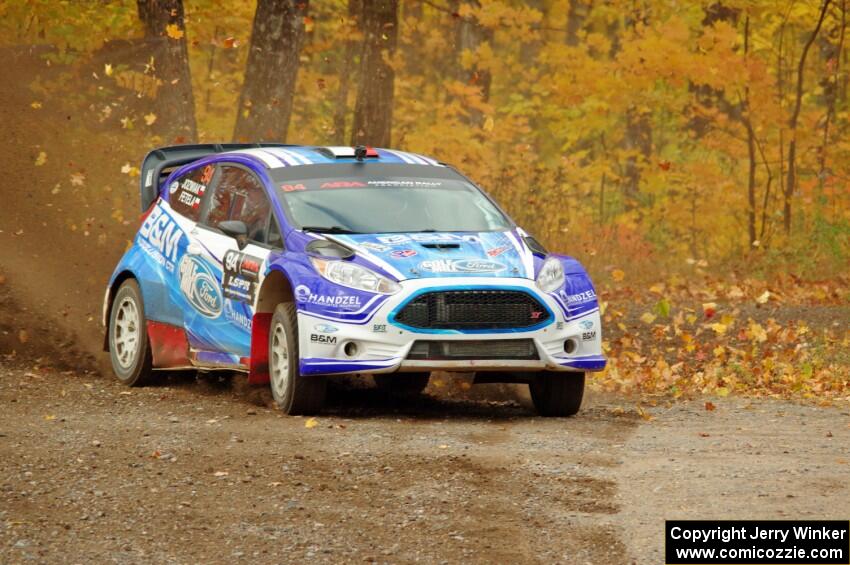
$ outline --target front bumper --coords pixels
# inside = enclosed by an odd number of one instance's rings
[[[428,278],[401,282],[402,291],[392,296],[354,322],[336,317],[322,316],[302,311],[298,312],[300,360],[300,371],[303,375],[408,372],[443,370],[457,372],[492,371],[602,371],[606,363],[601,347],[602,339],[599,310],[595,305],[576,313],[554,295],[542,293],[531,280],[523,279],[503,279],[483,281],[479,278],[453,278],[442,279]],[[477,331],[466,333],[455,330],[425,330],[407,327],[394,322],[393,313],[415,294],[438,288],[442,290],[459,289],[469,290],[502,288],[527,291],[546,306],[552,314],[547,323],[530,328],[487,332]],[[423,358],[422,351],[428,349],[419,342],[442,342],[429,350],[441,348],[452,349],[452,344],[443,347],[441,343],[460,342],[486,348],[486,342],[492,342],[496,351],[506,340],[528,340],[532,343],[536,358],[489,358]],[[569,354],[565,349],[565,343],[569,340],[574,348]]]

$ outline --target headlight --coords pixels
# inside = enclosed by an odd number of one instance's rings
[[[549,293],[558,290],[565,282],[565,276],[562,264],[558,258],[549,258],[544,263],[537,277],[536,282],[537,286],[543,291]]]
[[[332,282],[355,289],[382,294],[394,294],[401,289],[399,284],[364,267],[348,261],[338,260],[327,260],[311,257],[311,261],[316,269],[323,277]]]

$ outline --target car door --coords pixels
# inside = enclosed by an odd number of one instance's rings
[[[196,247],[189,249],[189,254],[199,259],[187,267],[187,287],[196,288],[198,278],[203,279],[200,283],[201,289],[195,291],[201,307],[200,315],[187,322],[186,331],[191,344],[196,344],[199,350],[197,358],[200,363],[216,365],[246,365],[250,355],[251,329],[255,300],[271,249],[281,247],[279,230],[262,182],[255,173],[239,164],[221,164],[200,221],[190,236]],[[222,222],[244,222],[247,234],[240,240],[222,230]],[[214,278],[216,289],[207,289],[205,281]],[[202,270],[207,265],[212,267],[208,273]]]

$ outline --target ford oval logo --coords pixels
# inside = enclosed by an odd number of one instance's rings
[[[218,318],[222,312],[223,299],[217,278],[206,264],[198,259],[189,255],[184,255],[180,263],[179,270],[180,290],[195,310],[205,317],[212,319]]]

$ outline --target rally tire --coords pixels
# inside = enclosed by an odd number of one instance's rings
[[[114,374],[126,386],[142,386],[151,382],[153,378],[151,350],[147,330],[143,299],[139,285],[135,279],[128,279],[121,284],[111,304],[108,332],[109,351]]]
[[[427,387],[430,377],[430,372],[422,373],[407,373],[379,374],[373,375],[374,382],[378,388],[391,394],[408,395],[413,395],[420,394]]]
[[[529,384],[530,393],[535,407],[540,415],[550,417],[565,417],[575,415],[581,407],[585,383],[585,373],[542,372],[535,375],[534,379]]]
[[[269,335],[269,362],[270,384],[273,397],[278,408],[288,415],[310,415],[318,413],[323,407],[326,394],[327,382],[325,376],[302,376],[299,371],[299,347],[296,309],[294,303],[282,303],[277,306],[272,317]]]

